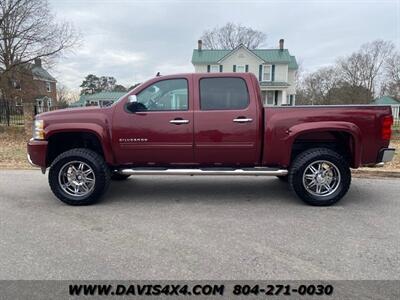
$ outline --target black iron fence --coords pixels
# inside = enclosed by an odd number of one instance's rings
[[[37,105],[31,106],[25,106],[12,103],[5,101],[0,101],[0,125],[11,126],[23,126],[25,118],[24,115],[24,110],[28,109],[31,110],[33,109],[33,112],[27,112],[36,115],[45,112],[60,109],[60,107],[56,106],[49,106],[51,107]]]
[[[21,105],[17,105],[6,102],[1,101],[0,104],[0,124],[8,126],[13,125],[24,125],[24,115],[23,106]]]

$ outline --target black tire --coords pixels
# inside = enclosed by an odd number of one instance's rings
[[[287,183],[288,181],[288,175],[283,175],[285,176],[277,176],[277,178],[283,182]]]
[[[130,175],[126,175],[114,172],[112,172],[111,175],[111,180],[118,181],[122,181],[127,179],[131,176]]]
[[[339,201],[348,191],[351,181],[351,173],[348,161],[343,156],[332,150],[325,148],[314,148],[305,151],[298,155],[294,160],[289,172],[289,184],[294,191],[305,203],[316,206],[329,206]],[[336,180],[337,184],[336,190],[332,188],[332,194],[322,195],[322,196],[313,194],[306,189],[307,184],[303,184],[303,176],[305,176],[305,171],[308,166],[314,162],[318,162],[319,161],[326,161],[337,168],[339,175]]]
[[[65,152],[59,155],[53,162],[50,168],[48,179],[51,189],[57,198],[66,204],[78,206],[79,205],[88,205],[96,203],[108,188],[110,181],[110,171],[103,158],[98,154],[92,150],[81,148],[77,148]],[[77,161],[85,163],[91,168],[95,176],[95,180],[91,192],[83,196],[73,196],[64,191],[60,184],[59,177],[60,172],[66,164],[73,161]]]

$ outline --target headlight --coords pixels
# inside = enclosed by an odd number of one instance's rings
[[[34,139],[41,140],[45,139],[44,128],[44,121],[42,120],[35,120],[34,124],[34,128],[33,137]]]

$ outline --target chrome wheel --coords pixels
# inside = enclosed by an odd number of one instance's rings
[[[85,196],[89,194],[94,190],[96,177],[93,170],[87,163],[80,161],[71,161],[62,166],[60,170],[58,178],[59,184],[63,191],[69,195],[76,197],[80,197]]]
[[[341,179],[341,175],[339,169],[332,163],[328,161],[323,160],[319,160],[313,162],[306,167],[303,173],[303,185],[306,190],[311,194],[315,196],[328,196],[334,193],[338,188],[340,184]]]

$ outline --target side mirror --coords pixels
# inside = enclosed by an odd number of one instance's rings
[[[142,111],[146,111],[147,109],[145,105],[141,103],[138,102],[137,97],[136,95],[131,95],[128,97],[128,101],[127,106],[126,106],[129,111],[133,113]]]
[[[138,99],[137,101],[137,96],[135,95],[130,95],[128,98],[128,102],[131,103],[137,103]]]

